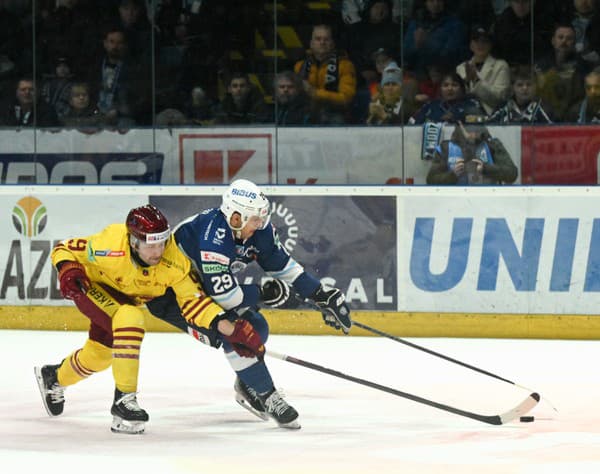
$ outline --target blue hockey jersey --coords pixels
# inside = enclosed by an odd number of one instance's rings
[[[255,262],[270,276],[284,281],[295,288],[300,295],[305,298],[311,296],[320,284],[318,280],[305,272],[303,267],[293,259],[280,242],[275,227],[269,222],[264,229],[257,230],[251,237],[244,241],[236,239],[223,214],[218,208],[213,208],[191,217],[180,223],[174,231],[175,239],[179,247],[191,261],[202,283],[205,292],[212,297],[214,301],[227,310],[243,307],[255,307],[261,298],[258,285],[239,284],[234,274],[242,270],[250,263]]]

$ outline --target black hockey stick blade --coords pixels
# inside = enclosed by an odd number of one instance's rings
[[[495,425],[501,425],[507,423],[528,412],[539,402],[540,398],[539,394],[535,393],[531,393],[524,401],[514,408],[500,415],[484,415],[464,410],[440,403],[412,394],[389,387],[370,381],[356,377],[316,364],[287,355],[268,350],[265,355],[313,370],[321,372],[359,384],[382,391],[448,412],[461,416],[473,419],[485,423]]]

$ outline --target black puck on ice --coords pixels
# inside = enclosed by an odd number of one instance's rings
[[[520,417],[520,422],[533,422],[534,420],[534,416],[524,416]]]

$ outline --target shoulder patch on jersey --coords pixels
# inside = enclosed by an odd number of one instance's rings
[[[229,265],[230,259],[226,256],[222,254],[214,252],[208,251],[201,251],[200,254],[201,260],[204,262],[214,262],[219,263],[225,265]]]
[[[97,250],[93,252],[94,257],[95,256],[99,256],[116,257],[120,257],[125,255],[124,251],[103,250]]]

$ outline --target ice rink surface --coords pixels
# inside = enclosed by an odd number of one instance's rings
[[[57,362],[84,343],[85,332],[43,332],[0,330],[0,351],[3,381],[0,385],[0,472],[121,473],[311,474],[324,473],[562,473],[577,474],[600,473],[600,343],[595,341],[558,341],[466,339],[406,339],[481,368],[539,392],[543,400],[529,413],[537,417],[534,423],[515,422],[500,426],[488,425],[276,359],[266,359],[278,388],[283,389],[287,400],[300,412],[301,431],[288,431],[254,417],[234,402],[233,373],[221,352],[204,346],[184,334],[148,333],[143,345],[138,400],[151,416],[144,435],[118,435],[110,432],[110,409],[114,387],[110,371],[106,371],[67,389],[65,411],[60,417],[49,418],[42,405],[33,373],[33,366]],[[492,415],[510,410],[529,395],[526,389],[472,371],[387,339],[331,336],[274,336],[271,336],[267,348],[465,410]]]

